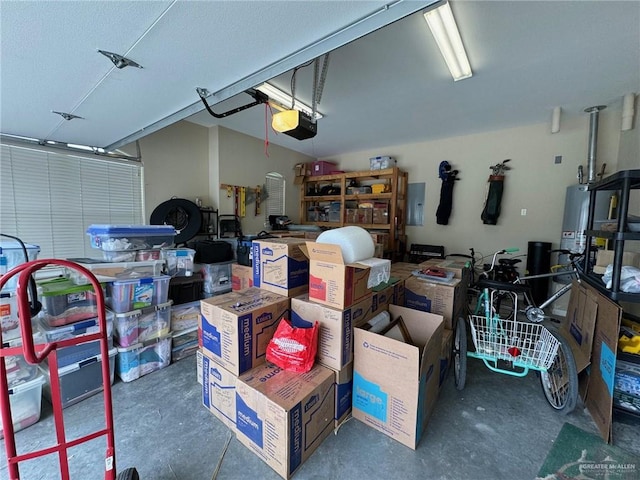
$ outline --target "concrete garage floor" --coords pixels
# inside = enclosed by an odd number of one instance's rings
[[[588,413],[581,408],[566,416],[555,413],[547,403],[534,373],[518,378],[492,373],[478,360],[468,359],[467,386],[463,392],[456,391],[451,372],[446,379],[425,434],[415,452],[354,419],[350,420],[324,442],[293,477],[299,479],[385,479],[518,480],[534,479],[564,422],[568,422],[590,432],[596,432],[596,428]],[[189,357],[130,383],[116,382],[113,387],[117,461],[120,469],[134,465],[144,480],[279,479],[278,475],[233,437],[226,427],[201,405],[201,387],[196,381],[195,357]],[[104,426],[102,396],[97,395],[65,409],[67,433],[71,436],[88,433]],[[84,480],[103,479],[104,440],[95,440],[72,449],[69,455],[73,479]],[[41,421],[16,434],[19,450],[39,448],[54,442],[51,406],[44,399]],[[50,480],[59,478],[57,458],[50,456],[21,463],[22,480]],[[640,455],[640,437],[637,424],[616,421],[613,428],[614,444]],[[1,442],[0,479],[8,478],[3,442]]]

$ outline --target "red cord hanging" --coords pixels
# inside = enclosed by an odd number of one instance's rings
[[[268,113],[270,109],[269,103],[265,103],[265,130],[264,151],[265,155],[268,159],[269,155],[268,149],[269,145],[269,124]]]

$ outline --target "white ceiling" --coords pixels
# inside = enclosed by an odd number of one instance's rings
[[[220,125],[263,139],[265,132],[265,107],[257,106],[219,121],[204,111],[194,87],[204,87],[214,94],[209,100],[218,113],[253,100],[242,91],[273,77],[273,83],[288,91],[292,68],[331,50],[328,72],[319,110],[323,113],[316,138],[301,141],[270,131],[269,141],[317,157],[549,121],[553,107],[562,106],[564,116],[584,115],[584,108],[600,104],[619,107],[623,94],[640,91],[640,1],[451,1],[475,76],[454,84],[420,11],[432,2],[404,0],[399,2],[369,1],[43,1],[0,2],[0,133],[108,148],[118,147],[183,118],[205,126]],[[313,66],[298,70],[296,97],[310,103]],[[117,69],[97,49],[123,54],[145,67]],[[79,115],[84,118],[67,121],[50,111],[55,110]]]

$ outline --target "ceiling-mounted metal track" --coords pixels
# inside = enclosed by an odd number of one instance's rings
[[[211,104],[216,104],[263,83],[298,66],[312,60],[383,27],[421,10],[437,2],[433,0],[424,1],[404,0],[396,0],[385,5],[374,12],[294,52],[287,57],[272,63],[212,94],[209,98]],[[107,150],[113,150],[197,113],[203,110],[202,102],[198,101],[116,142],[104,147]]]
[[[129,162],[142,163],[142,158],[139,144],[136,140],[136,156],[117,151],[105,151],[103,148],[86,146],[85,148],[78,147],[62,142],[47,140],[43,140],[6,134],[0,134],[0,143],[7,145],[12,145],[20,147],[30,147],[43,150],[61,150],[87,158],[93,156],[123,160]]]

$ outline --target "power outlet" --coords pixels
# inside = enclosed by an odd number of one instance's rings
[[[554,163],[557,164],[561,164],[562,160],[562,156],[560,155],[554,157]]]
[[[522,209],[521,210],[521,216],[526,216],[527,214],[527,210],[528,209],[524,208]]]

